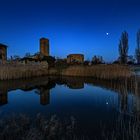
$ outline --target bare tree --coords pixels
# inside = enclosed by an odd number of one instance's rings
[[[136,59],[138,64],[140,64],[140,28],[137,33],[137,49],[136,47],[135,53]]]
[[[25,55],[25,57],[30,57],[31,55],[28,51]]]
[[[16,55],[15,54],[12,58],[15,60],[21,59],[20,58],[20,56]]]
[[[127,63],[128,49],[129,49],[128,42],[128,33],[125,31],[124,31],[121,36],[121,37],[119,45],[119,52],[120,58],[119,56],[120,60],[121,65],[122,64],[126,64]]]
[[[92,64],[102,64],[103,62],[103,57],[101,56],[97,56],[95,55],[92,59]]]

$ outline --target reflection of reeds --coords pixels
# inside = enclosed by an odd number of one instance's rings
[[[111,126],[111,130],[108,129],[108,126],[103,126],[102,122],[100,127],[103,128],[102,131],[101,139],[114,140],[140,140],[140,120],[138,116],[137,117],[131,116],[132,117],[128,116],[125,116],[125,118],[123,114],[120,114],[120,118],[119,116],[118,120],[114,121],[114,123],[112,127]]]
[[[123,94],[126,94],[131,93],[135,94],[135,82],[136,82],[134,78],[132,76],[131,78],[119,80],[101,80],[97,79],[95,80],[88,80],[88,81],[87,83],[91,85],[97,86],[107,89]]]
[[[108,80],[115,79],[126,78],[130,78],[132,75],[132,73],[129,67],[128,66],[116,65],[96,65],[94,66],[71,66],[67,68],[62,71],[62,75],[67,76],[76,76],[93,77],[99,79],[104,79]]]

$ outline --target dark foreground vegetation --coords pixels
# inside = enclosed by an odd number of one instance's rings
[[[3,120],[1,118],[0,123],[0,139],[3,140],[89,140],[93,139],[98,140],[104,139],[105,140],[139,140],[140,138],[140,132],[139,134],[140,126],[140,122],[139,118],[135,117],[124,118],[120,116],[114,123],[112,127],[112,124],[108,124],[108,126],[104,126],[104,124],[101,120],[101,122],[98,129],[100,129],[100,133],[96,134],[93,129],[93,134],[89,136],[88,134],[82,133],[82,130],[84,133],[84,128],[78,128],[78,121],[73,117],[68,118],[70,119],[66,119],[62,120],[55,116],[55,115],[50,118],[51,119],[46,119],[40,114],[38,114],[35,119],[31,119],[31,118],[25,115],[14,116]]]
[[[71,116],[69,120],[59,120],[55,115],[53,116],[49,119],[48,120],[39,114],[38,114],[34,120],[31,119],[31,118],[24,115],[14,116],[13,117],[2,120],[0,120],[0,131],[1,131],[0,135],[0,139],[3,140],[46,140],[44,139],[50,140],[54,140],[59,139],[57,140],[67,139],[72,140],[70,139],[74,139],[77,137],[74,135],[75,127],[75,119],[72,117]]]

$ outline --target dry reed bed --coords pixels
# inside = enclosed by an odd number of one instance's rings
[[[130,78],[132,76],[132,72],[128,66],[116,65],[96,65],[94,66],[71,66],[66,69],[63,70],[61,74],[61,75],[66,76],[76,76],[89,77],[93,77],[99,79],[103,79],[110,80],[115,79]]]
[[[56,69],[58,68],[53,68],[49,70],[48,71],[48,66],[40,65],[4,65],[0,66],[0,80],[19,79],[24,79],[46,75],[53,75],[68,76],[72,76],[89,77],[93,77],[99,79],[112,80],[116,79],[129,78],[132,76],[132,72],[130,68],[128,66],[116,65],[104,65],[86,66],[70,66],[66,68],[61,70],[61,71]]]
[[[18,79],[22,78],[23,79],[34,77],[38,76],[47,75],[48,73],[48,66],[38,65],[4,65],[0,66],[0,80]]]

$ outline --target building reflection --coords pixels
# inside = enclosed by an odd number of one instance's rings
[[[42,105],[46,105],[50,104],[50,89],[40,88],[39,90],[38,88],[38,92],[37,90],[40,100],[40,104]],[[8,104],[8,92],[6,91],[4,92],[0,92],[0,105],[4,105]],[[30,90],[25,89],[22,91],[27,91],[25,92],[30,91],[32,90]]]
[[[0,92],[0,105],[4,105],[8,103],[8,92],[6,91],[4,92]]]
[[[50,90],[49,89],[41,88],[40,89],[40,94],[39,92],[40,96],[40,104],[42,105],[46,105],[50,104]]]
[[[0,81],[0,105],[4,105],[8,103],[8,92],[19,89],[26,92],[32,91],[36,89],[37,91],[36,93],[40,96],[38,96],[39,98],[41,106],[42,105],[46,105],[50,104],[50,89],[54,87],[55,87],[56,83],[54,81],[50,81],[49,79],[44,77],[40,77],[40,78],[31,79],[23,80],[4,81]]]
[[[83,78],[71,77],[62,77],[58,79],[57,79],[56,83],[62,85],[64,84],[65,85],[70,89],[83,89],[84,88],[85,80]]]
[[[67,83],[67,87],[69,87],[71,89],[83,89],[84,87],[84,82],[74,82],[70,83],[71,82]]]

